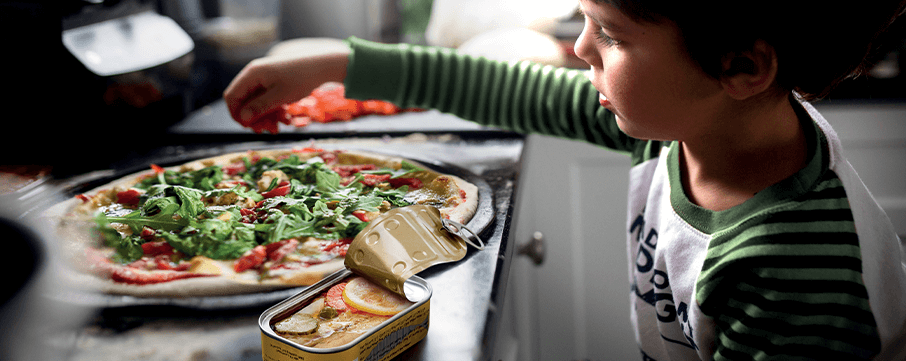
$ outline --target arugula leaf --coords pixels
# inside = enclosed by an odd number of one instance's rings
[[[115,247],[120,241],[122,237],[119,232],[110,227],[109,226],[109,221],[106,214],[102,212],[98,212],[95,218],[95,222],[97,226],[97,230],[104,239],[104,245],[111,247]]]
[[[125,263],[134,261],[142,257],[144,253],[141,244],[145,242],[139,236],[124,236],[109,226],[111,220],[102,212],[98,212],[95,220],[98,230],[103,237],[105,241],[106,246],[115,248],[117,252],[114,261]]]
[[[395,189],[374,189],[372,194],[390,202],[394,207],[401,207],[406,206],[412,204],[404,199],[408,191],[408,186],[403,186]]]
[[[354,203],[349,207],[355,210],[362,210],[370,212],[378,211],[378,207],[382,205],[384,199],[376,194],[372,193],[370,194],[358,197],[354,201]]]
[[[314,222],[311,218],[307,220],[295,214],[291,213],[277,218],[274,223],[270,224],[265,229],[259,228],[257,229],[265,234],[265,244],[273,243],[285,239],[311,236],[314,237],[320,237],[321,235],[315,231]]]
[[[379,175],[390,174],[392,179],[400,178],[405,175],[423,170],[423,169],[407,161],[403,160],[401,163],[401,168],[397,170],[392,169],[388,168],[383,168],[375,170],[364,170],[360,173],[374,174]]]
[[[141,189],[147,189],[154,185],[160,184],[163,185],[176,185],[204,190],[214,190],[216,184],[223,180],[223,174],[221,166],[211,166],[194,171],[182,172],[171,170],[166,170],[155,177],[149,177],[144,179],[134,187]]]
[[[158,198],[148,203],[149,207],[158,211],[154,214],[150,215],[145,214],[142,210],[132,212],[123,216],[109,217],[104,218],[105,224],[114,223],[119,223],[127,225],[136,233],[140,232],[145,225],[156,230],[170,231],[180,229],[188,224],[189,219],[183,218],[174,218],[173,216],[180,207],[170,196],[166,198]]]
[[[182,218],[194,218],[205,210],[205,204],[201,199],[203,195],[203,192],[197,190],[180,186],[171,187],[181,203],[179,210],[175,213]]]
[[[319,171],[315,173],[317,187],[316,185],[316,190],[323,192],[332,193],[338,191],[340,188],[340,176],[335,172],[331,172]]]
[[[256,191],[252,189],[248,189],[244,184],[238,184],[233,187],[229,189],[217,189],[205,192],[203,195],[204,198],[208,198],[221,196],[228,193],[234,193],[241,197],[245,198],[249,198],[256,202],[259,202],[264,199],[262,195]]]
[[[246,251],[258,245],[254,232],[254,226],[238,222],[229,222],[216,219],[208,219],[198,222],[194,222],[179,232],[164,233],[161,237],[176,249],[188,256],[202,255],[214,259],[233,259],[241,257]]]
[[[113,260],[122,263],[129,263],[139,259],[144,255],[144,251],[140,245],[146,242],[138,236],[131,236],[127,237],[124,237],[119,241],[115,247],[117,252]]]

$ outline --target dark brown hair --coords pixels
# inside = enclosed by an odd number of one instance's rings
[[[794,90],[807,100],[819,99],[825,96],[843,80],[860,76],[866,73],[877,59],[881,36],[903,12],[906,0],[869,0],[841,6],[833,2],[810,0],[719,1],[711,0],[679,2],[668,0],[594,0],[599,3],[608,3],[636,21],[655,23],[673,22],[678,26],[689,53],[705,72],[717,78],[723,73],[721,59],[725,55],[750,49],[756,40],[762,40],[773,46],[778,58],[777,84],[785,90]]]

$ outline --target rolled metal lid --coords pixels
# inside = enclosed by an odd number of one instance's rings
[[[424,205],[412,205],[391,210],[378,217],[356,236],[350,245],[345,260],[345,267],[398,294],[408,298],[404,288],[405,281],[413,275],[436,264],[459,261],[467,254],[467,244],[480,250],[485,246],[476,234],[461,224],[441,218],[437,208]]]

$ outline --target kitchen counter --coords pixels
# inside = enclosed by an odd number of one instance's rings
[[[472,122],[466,121],[449,114],[443,114],[434,110],[420,112],[405,112],[390,116],[382,116],[374,115],[357,118],[353,121],[321,123],[313,122],[309,125],[304,127],[296,127],[280,123],[280,136],[308,137],[306,136],[376,134],[399,133],[408,133],[413,131],[434,133],[443,132],[485,132],[493,130]],[[227,135],[248,134],[252,131],[242,127],[239,123],[232,121],[224,101],[219,100],[201,108],[191,114],[183,121],[170,128],[173,133],[182,134],[216,134]]]
[[[494,347],[494,338],[501,313],[509,263],[515,247],[510,240],[516,186],[520,168],[524,137],[512,133],[483,128],[448,115],[432,112],[421,112],[357,120],[345,123],[317,124],[304,128],[283,130],[277,135],[263,134],[257,135],[239,127],[227,117],[222,102],[198,111],[172,128],[172,136],[158,149],[139,157],[121,161],[116,167],[124,173],[147,167],[149,163],[174,164],[195,158],[248,148],[301,147],[314,145],[328,149],[337,148],[382,151],[432,161],[436,164],[472,174],[487,183],[488,196],[493,196],[483,211],[490,219],[479,233],[486,246],[482,251],[470,248],[464,260],[435,266],[419,273],[433,288],[429,331],[426,338],[396,358],[400,360],[483,360],[491,358]],[[230,298],[167,300],[63,294],[63,300],[98,309],[96,316],[72,335],[62,336],[53,343],[66,349],[72,360],[261,360],[261,333],[258,327],[258,318],[264,310],[282,300],[257,301],[253,298]]]

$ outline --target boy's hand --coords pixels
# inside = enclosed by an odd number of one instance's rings
[[[331,40],[327,44],[323,38],[313,42],[303,42],[296,44],[289,50],[252,61],[234,78],[224,92],[223,96],[231,116],[242,125],[247,127],[253,124],[261,126],[261,118],[279,109],[281,105],[298,100],[306,96],[323,83],[331,81],[341,82],[345,79],[350,49],[342,40]]]

